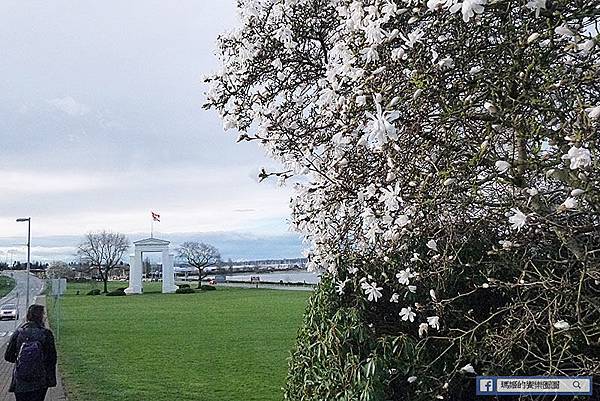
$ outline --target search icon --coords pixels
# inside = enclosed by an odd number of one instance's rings
[[[575,380],[572,384],[574,388],[576,388],[581,389],[581,385],[579,381]]]

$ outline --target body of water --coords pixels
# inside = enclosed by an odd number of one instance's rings
[[[296,283],[317,284],[320,280],[319,274],[305,271],[288,271],[286,272],[258,273],[252,274],[229,275],[225,276],[227,281],[250,282],[252,277],[260,277],[260,282],[271,282],[278,283],[282,281],[285,283]]]

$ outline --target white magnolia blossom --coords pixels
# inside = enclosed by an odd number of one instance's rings
[[[600,118],[600,106],[594,106],[596,107],[591,107],[586,109],[586,113],[587,112],[590,119],[596,119]]]
[[[412,383],[416,381],[417,379],[417,377],[415,376],[411,376],[407,378],[407,382],[410,383]]]
[[[476,373],[474,367],[470,363],[464,366],[459,370],[463,373],[477,374]]]
[[[339,295],[343,295],[344,293],[345,286],[349,280],[347,279],[343,281],[338,281],[336,284],[336,291]]]
[[[286,48],[290,49],[294,48],[297,44],[293,39],[293,33],[290,28],[286,26],[282,26],[280,29],[275,32],[275,36],[279,41],[283,43]]]
[[[453,183],[457,181],[456,180],[455,178],[447,178],[443,183],[444,186],[449,186],[453,184]]]
[[[393,293],[390,299],[390,302],[394,303],[398,303],[399,301],[399,294],[395,293]]]
[[[401,47],[397,47],[399,48],[396,48],[391,51],[391,56],[394,61],[398,61],[403,59],[404,58],[406,54],[405,50]]]
[[[280,58],[277,58],[271,62],[271,65],[277,69],[277,70],[281,70],[283,69],[283,65]]]
[[[409,224],[410,224],[410,219],[407,215],[403,214],[396,219],[396,223],[401,229]]]
[[[427,5],[428,9],[432,11],[435,11],[441,8],[445,8],[448,9],[454,4],[456,0],[428,0]]]
[[[447,56],[447,57],[444,58],[438,61],[437,64],[440,68],[444,68],[449,69],[454,67],[454,61],[452,57]]]
[[[405,36],[401,33],[400,36],[404,41],[405,46],[409,48],[413,48],[417,43],[419,43],[425,34],[425,32],[424,31],[420,29],[416,29]]]
[[[370,20],[368,25],[363,28],[365,32],[365,36],[368,43],[373,44],[377,44],[381,43],[386,36],[385,31],[381,27],[381,20]]]
[[[428,248],[436,252],[438,252],[437,242],[435,240],[431,239],[426,244],[427,248]]]
[[[368,63],[376,62],[379,61],[379,54],[377,50],[376,46],[371,46],[365,48],[360,51],[364,60]]]
[[[427,317],[427,322],[429,326],[437,330],[439,330],[440,326],[439,325],[439,317],[437,316],[430,316],[432,317]]]
[[[376,111],[375,115],[369,112],[366,113],[370,120],[367,126],[367,131],[371,137],[375,139],[379,145],[383,145],[387,143],[388,139],[395,140],[398,138],[397,134],[397,130],[393,123],[399,116],[398,112],[383,111],[381,104],[377,101],[375,101]]]
[[[565,37],[571,37],[575,35],[575,32],[570,28],[566,25],[563,24],[555,28],[555,33],[558,35]]]
[[[469,73],[471,75],[475,75],[481,72],[482,71],[482,67],[480,66],[475,66],[470,68]]]
[[[396,211],[399,209],[401,200],[400,195],[400,189],[398,185],[394,188],[389,187],[381,189],[380,201],[384,203],[385,209],[388,211]]]
[[[585,193],[585,190],[577,188],[571,191],[570,194],[572,197],[576,197],[581,195]]]
[[[407,321],[414,322],[416,314],[412,311],[411,307],[404,307],[406,308],[402,308],[399,314],[401,318],[403,321]]]
[[[534,42],[541,36],[538,32],[534,32],[528,37],[527,42],[529,44],[533,43]]]
[[[511,165],[507,161],[499,160],[500,161],[496,161],[495,165],[496,169],[499,173],[505,173],[510,169]]]
[[[410,283],[410,279],[414,277],[414,273],[413,272],[412,273],[410,268],[409,268],[402,270],[396,274],[396,278],[397,278],[399,283],[404,285],[408,285]]]
[[[422,337],[427,334],[428,330],[429,327],[427,323],[421,323],[418,328],[418,333],[419,337]]]
[[[546,9],[546,1],[548,0],[531,0],[527,3],[526,7],[530,9],[535,11],[536,18],[537,17],[539,17],[542,9]]]
[[[364,281],[361,285],[361,287],[364,291],[365,295],[369,296],[367,297],[368,301],[373,301],[377,302],[382,296],[381,290],[383,289],[382,287],[378,287],[376,282],[369,283]]]
[[[484,5],[488,2],[485,0],[464,0],[463,2],[455,4],[450,8],[450,12],[454,13],[461,10],[464,22],[468,22],[476,14],[482,14],[484,10]]]
[[[562,204],[561,206],[565,209],[573,209],[577,207],[577,199],[576,199],[573,197],[568,197]]]
[[[565,160],[570,160],[570,169],[573,170],[587,167],[591,165],[591,153],[587,148],[573,146],[569,150],[567,154],[561,157]]]
[[[578,50],[579,50],[584,54],[588,54],[592,51],[596,44],[595,40],[591,39],[586,39],[588,40],[583,41],[577,45]],[[595,118],[597,118],[599,114],[597,114]]]
[[[555,328],[559,330],[566,330],[570,329],[570,324],[567,322],[563,320],[560,320],[553,324],[554,328]]]
[[[484,103],[484,108],[491,114],[496,114],[498,111],[498,107],[491,102],[487,101]]]
[[[513,214],[509,216],[509,223],[513,226],[510,226],[514,229],[519,230],[526,226],[527,222],[527,216],[523,213],[517,208],[512,208],[511,211]]]

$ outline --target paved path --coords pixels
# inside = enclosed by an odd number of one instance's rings
[[[13,272],[13,276],[17,282],[15,289],[0,301],[0,304],[9,303],[18,303],[19,307],[20,321],[0,321],[0,401],[15,401],[14,394],[8,392],[12,374],[13,364],[4,360],[4,355],[6,344],[15,329],[24,319],[26,315],[26,299],[25,295],[26,291],[26,272]],[[45,305],[45,296],[36,296],[43,291],[43,281],[38,279],[34,276],[30,276],[30,300],[40,304]],[[57,375],[58,383],[57,387],[50,389],[46,397],[46,401],[65,401],[67,400],[63,386],[59,375]]]

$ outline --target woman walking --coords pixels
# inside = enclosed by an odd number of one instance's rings
[[[7,361],[15,364],[9,391],[15,393],[16,401],[43,401],[49,387],[56,387],[56,352],[54,338],[52,332],[44,326],[44,306],[34,304],[29,307],[27,313],[27,322],[20,327],[11,337],[4,356]]]

